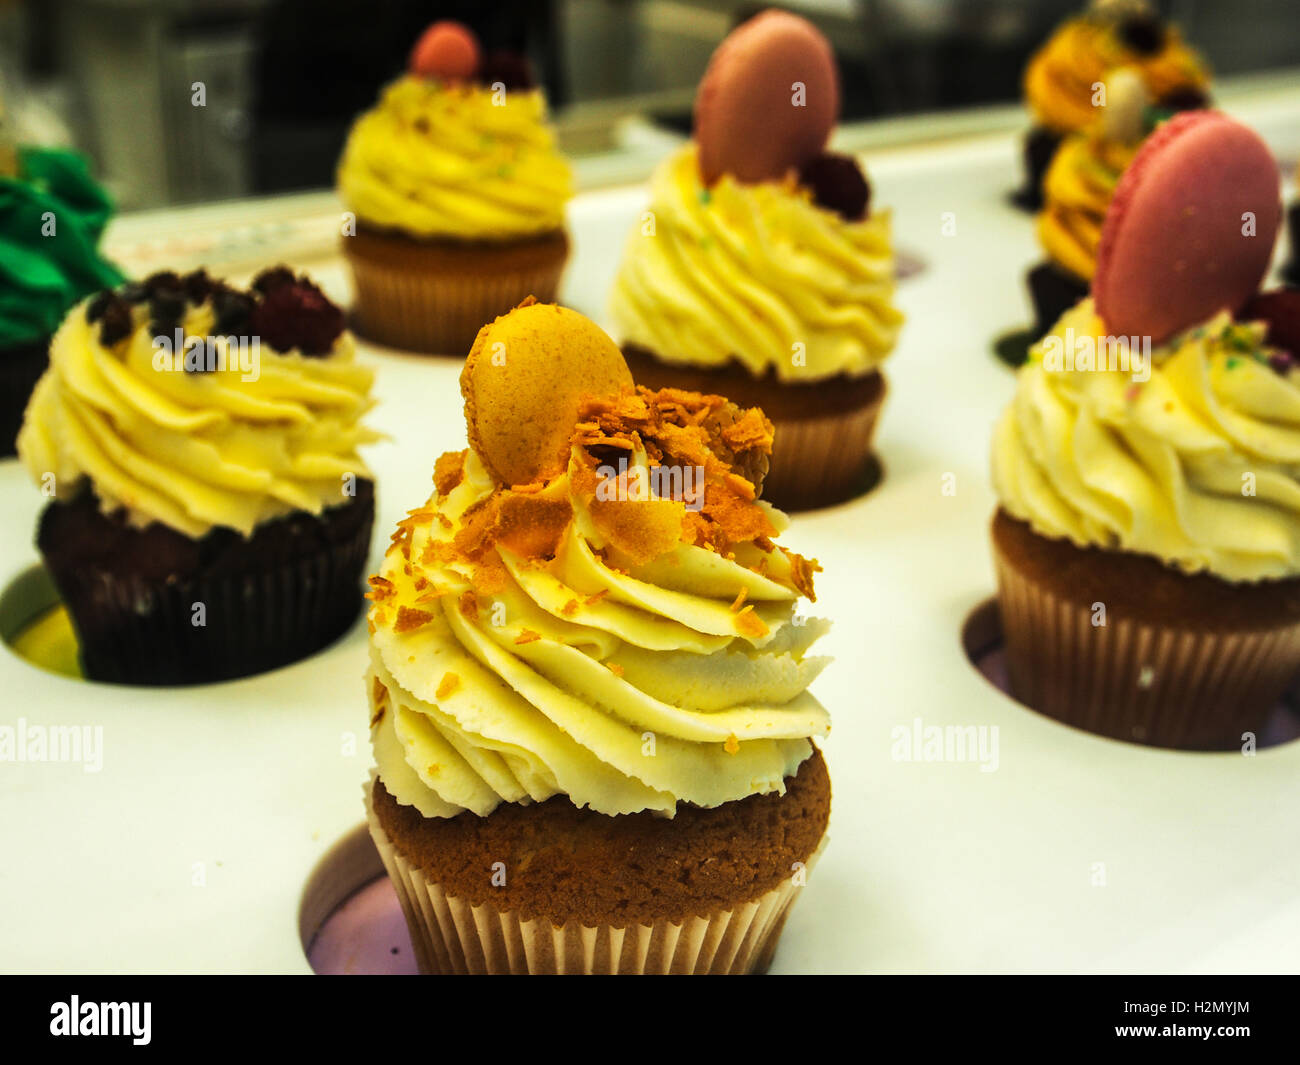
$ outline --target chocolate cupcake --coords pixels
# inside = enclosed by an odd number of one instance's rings
[[[311,282],[281,267],[261,274],[246,292],[197,272],[182,277],[168,271],[97,295],[75,307],[52,340],[50,368],[34,392],[17,445],[26,467],[52,500],[41,517],[36,543],[74,623],[85,674],[89,679],[139,684],[201,683],[248,675],[302,658],[336,639],[357,617],[374,511],[373,485],[356,449],[377,437],[359,422],[370,406],[371,372],[357,365],[342,314]]]
[[[788,911],[823,843],[830,805],[829,774],[811,738],[828,732],[828,715],[806,689],[827,661],[807,653],[827,625],[794,613],[818,566],[772,542],[786,519],[761,499],[772,429],[761,413],[710,395],[635,387],[613,341],[576,312],[531,302],[483,329],[461,374],[471,448],[437,461],[434,495],[401,523],[372,587],[369,701],[377,773],[365,792],[370,829],[402,903],[422,971],[440,973],[750,973],[767,967]]]
[[[1290,205],[1287,212],[1287,227],[1289,250],[1289,258],[1282,268],[1282,278],[1285,283],[1300,288],[1300,199]],[[1300,169],[1297,169],[1297,186],[1300,187]]]
[[[872,205],[869,186],[856,160],[824,151],[838,111],[838,73],[830,46],[814,27],[796,16],[774,10],[743,23],[719,46],[700,85],[696,106],[696,139],[664,162],[653,178],[650,203],[629,238],[610,300],[611,315],[637,381],[651,387],[679,387],[724,395],[763,408],[775,425],[776,439],[765,492],[779,506],[801,510],[841,502],[867,489],[880,474],[871,444],[886,389],[880,367],[897,342],[903,319],[894,302],[895,266],[889,211]],[[792,99],[790,85],[803,86]]]
[[[1253,133],[1217,112],[1201,111],[1174,118],[1146,142],[1122,177],[1103,230],[1092,296],[1071,310],[1034,348],[1018,375],[1016,397],[997,425],[992,471],[1000,505],[992,529],[999,602],[1012,690],[1023,702],[1061,721],[1111,737],[1167,747],[1221,749],[1237,746],[1257,734],[1300,666],[1300,462],[1300,374],[1289,346],[1300,340],[1300,292],[1251,299],[1268,263],[1280,216],[1276,171],[1267,148]],[[1258,229],[1244,236],[1240,218],[1248,210]]]
[[[571,172],[546,121],[546,102],[523,57],[501,52],[482,56],[471,30],[447,20],[432,25],[413,49],[409,72],[386,88],[379,103],[353,125],[338,170],[338,189],[352,218],[342,244],[355,281],[355,327],[366,338],[408,350],[464,357],[482,323],[508,311],[527,295],[553,300],[569,250],[563,215],[572,191]]]
[[[90,178],[84,158],[69,151],[26,147],[0,160],[0,457],[14,456],[16,438],[30,394],[47,367],[50,338],[72,305],[94,291],[122,282],[122,274],[99,254],[96,248],[113,208],[104,191]]]
[[[1058,148],[1068,136],[1084,132],[1094,121],[1097,104],[1096,88],[1117,68],[1128,67],[1135,71],[1155,105],[1168,112],[1209,107],[1209,72],[1202,58],[1183,41],[1177,27],[1161,19],[1145,0],[1093,0],[1085,14],[1066,21],[1031,59],[1024,73],[1023,96],[1035,123],[1027,135],[1023,154],[1026,173],[1024,185],[1013,195],[1013,203],[1035,213],[1045,205],[1043,183]]]

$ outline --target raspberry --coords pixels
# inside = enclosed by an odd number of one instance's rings
[[[507,90],[531,90],[536,84],[528,59],[521,53],[503,49],[498,49],[488,53],[482,64],[478,77],[482,84],[489,87],[498,82],[502,83]]]
[[[251,331],[278,350],[286,352],[296,348],[304,355],[326,355],[346,326],[343,312],[326,297],[317,286],[305,278],[297,279],[287,270],[282,271],[290,277],[287,283],[278,271],[272,270],[260,276],[254,287],[270,274],[275,275],[273,283],[260,289],[264,297],[253,309],[250,322]]]
[[[1255,320],[1267,323],[1266,343],[1289,353],[1300,352],[1300,289],[1280,289],[1256,295],[1239,313],[1238,319],[1245,321]]]
[[[799,171],[799,181],[811,190],[816,203],[839,214],[848,221],[859,221],[867,216],[870,197],[870,188],[856,160],[850,156],[831,153],[824,153],[804,162]]]

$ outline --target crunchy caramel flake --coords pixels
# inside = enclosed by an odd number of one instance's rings
[[[730,472],[725,475],[724,479],[726,484],[735,494],[748,501],[753,501],[756,497],[754,485],[740,474]]]
[[[435,516],[442,528],[447,529],[451,529],[453,526],[453,522],[446,515],[439,511]]]
[[[609,595],[609,588],[603,588],[592,595],[585,598],[584,603],[589,606],[596,604]]]
[[[541,639],[541,635],[534,631],[524,628],[514,640],[515,645],[525,644],[537,641]]]
[[[463,479],[467,449],[456,452],[446,452],[436,460],[433,480],[439,496],[445,496],[457,486]]]
[[[436,777],[440,772],[441,766],[437,763],[431,763],[426,770],[426,774],[432,777]]]
[[[379,575],[372,575],[367,579],[372,591],[366,593],[366,598],[378,602],[388,598],[395,594],[395,588],[391,581]]]
[[[736,616],[736,630],[743,635],[755,638],[766,636],[770,631],[768,627],[755,611],[752,603],[742,609]]]
[[[577,599],[570,599],[561,608],[560,613],[565,617],[570,618],[576,615],[580,607],[580,605]]]
[[[457,690],[460,685],[460,678],[455,672],[446,672],[441,679],[435,691],[435,697],[440,700],[448,698],[451,694]]]
[[[458,607],[463,616],[470,621],[476,621],[478,617],[478,606],[476,594],[471,590],[467,590],[461,594],[458,600]]]
[[[415,630],[429,623],[433,618],[433,614],[429,612],[404,606],[399,606],[394,631],[399,634]]]
[[[818,572],[822,572],[822,567],[816,559],[809,559],[794,552],[781,548],[791,566],[791,580],[797,590],[812,602],[816,601],[814,586],[813,575]]]
[[[740,747],[738,738],[733,732],[727,738],[724,744],[724,750],[729,754],[733,755],[739,752]]]
[[[740,610],[742,606],[745,602],[748,596],[748,587],[742,586],[730,608],[732,612],[736,612]]]
[[[611,673],[620,678],[624,676],[625,671],[623,666],[614,662],[607,662],[606,664]]]
[[[759,408],[749,408],[736,420],[721,430],[720,434],[724,442],[735,452],[742,452],[757,448],[770,451],[774,438],[773,426]]]

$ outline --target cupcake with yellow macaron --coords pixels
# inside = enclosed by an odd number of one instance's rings
[[[1052,161],[1065,138],[1088,131],[1096,116],[1098,89],[1114,69],[1128,67],[1135,71],[1151,100],[1162,109],[1173,111],[1208,107],[1210,74],[1201,56],[1185,43],[1177,27],[1161,19],[1146,0],[1092,0],[1086,12],[1063,23],[1026,66],[1023,82],[1024,98],[1035,124],[1025,140],[1026,182],[1014,199],[1027,210],[1039,210],[1043,204],[1043,182]]]
[[[363,336],[385,344],[414,351],[464,356],[483,322],[507,311],[527,295],[553,300],[569,252],[564,213],[572,192],[572,174],[547,123],[547,104],[522,57],[506,53],[483,54],[473,32],[456,22],[436,22],[413,49],[408,72],[386,88],[376,106],[356,120],[338,166],[337,183],[348,217],[342,246],[355,281],[355,326]]]
[[[829,775],[815,740],[829,732],[829,717],[808,687],[828,661],[809,651],[828,624],[796,613],[801,596],[811,598],[817,564],[775,543],[787,519],[761,497],[773,437],[766,417],[714,395],[636,387],[618,348],[597,326],[572,310],[528,301],[481,331],[461,375],[470,447],[436,461],[433,495],[401,521],[378,574],[371,578],[369,707],[376,771],[365,793],[370,830],[401,901],[422,971],[437,973],[753,973],[768,967],[786,916],[822,846],[831,802]]]

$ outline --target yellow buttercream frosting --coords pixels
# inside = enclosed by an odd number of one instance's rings
[[[225,366],[203,374],[162,367],[146,304],[136,305],[131,333],[107,348],[97,325],[88,322],[84,302],[72,310],[51,342],[50,366],[33,392],[18,439],[18,453],[33,478],[61,499],[73,498],[88,480],[106,513],[123,507],[131,524],[141,527],[156,521],[197,539],[216,527],[228,527],[248,536],[258,524],[300,509],[315,514],[343,502],[356,477],[370,476],[356,449],[379,438],[360,421],[371,406],[372,372],[356,363],[352,334],[344,332],[325,357],[309,357],[261,344],[241,363],[238,353],[225,355]],[[186,337],[206,337],[215,325],[211,303],[189,304],[181,325]],[[232,352],[225,338],[214,341],[219,351]]]
[[[540,90],[499,90],[467,84],[443,84],[408,74],[387,87],[377,105],[358,119],[351,130],[337,171],[338,188],[345,205],[364,224],[418,237],[500,242],[560,230],[573,188],[570,166],[557,149],[554,133],[546,122],[546,102]]]
[[[1015,398],[996,426],[992,459],[994,484],[1003,509],[1045,537],[1069,539],[1073,544],[1150,555],[1186,572],[1206,572],[1233,582],[1300,576],[1300,390],[1294,374],[1282,375],[1270,367],[1263,323],[1234,323],[1225,312],[1153,351],[1148,374],[1122,369],[1069,369],[1049,356],[1068,350],[1088,351],[1089,339],[1104,336],[1105,328],[1088,298],[1072,309],[1036,347],[1018,375]]]
[[[666,362],[718,367],[734,359],[757,376],[771,369],[781,381],[813,381],[840,374],[863,375],[877,368],[895,346],[904,317],[894,305],[895,268],[889,211],[873,209],[864,221],[849,221],[813,202],[811,193],[793,180],[743,184],[726,174],[707,189],[701,181],[694,145],[686,146],[659,166],[652,181],[650,206],[630,235],[611,296],[610,312],[622,342],[644,347]]]
[[[686,504],[658,498],[598,502],[589,456],[575,444],[568,471],[526,493],[498,487],[472,451],[440,460],[437,493],[402,524],[378,576],[372,579],[370,694],[373,744],[380,778],[391,795],[429,817],[489,813],[501,803],[533,803],[563,793],[575,804],[609,816],[648,810],[672,817],[679,801],[709,808],[760,793],[784,791],[785,781],[813,751],[809,738],[829,732],[828,714],[806,689],[828,660],[807,654],[828,623],[795,614],[801,590],[811,593],[809,564],[760,535],[720,552],[680,536]],[[704,514],[722,508],[774,536],[787,524],[782,514],[763,502],[724,493],[704,496]],[[620,483],[625,489],[652,466],[645,445],[637,440]],[[627,553],[650,530],[667,531],[669,543]],[[485,514],[495,514],[491,544],[485,549]]]
[[[1043,181],[1044,207],[1037,219],[1037,236],[1049,258],[1083,281],[1091,281],[1096,265],[1096,255],[1106,214],[1121,176],[1140,146],[1140,141],[1132,143],[1106,139],[1095,124],[1089,132],[1068,136],[1056,153]]]
[[[1089,125],[1096,113],[1093,100],[1097,87],[1115,67],[1132,66],[1139,72],[1150,95],[1156,102],[1176,91],[1188,89],[1204,90],[1209,82],[1209,73],[1200,56],[1185,43],[1176,27],[1167,24],[1163,47],[1152,55],[1144,55],[1132,49],[1117,35],[1113,20],[1099,16],[1074,18],[1065,22],[1031,60],[1024,74],[1024,95],[1037,122],[1060,133],[1079,132]]]

